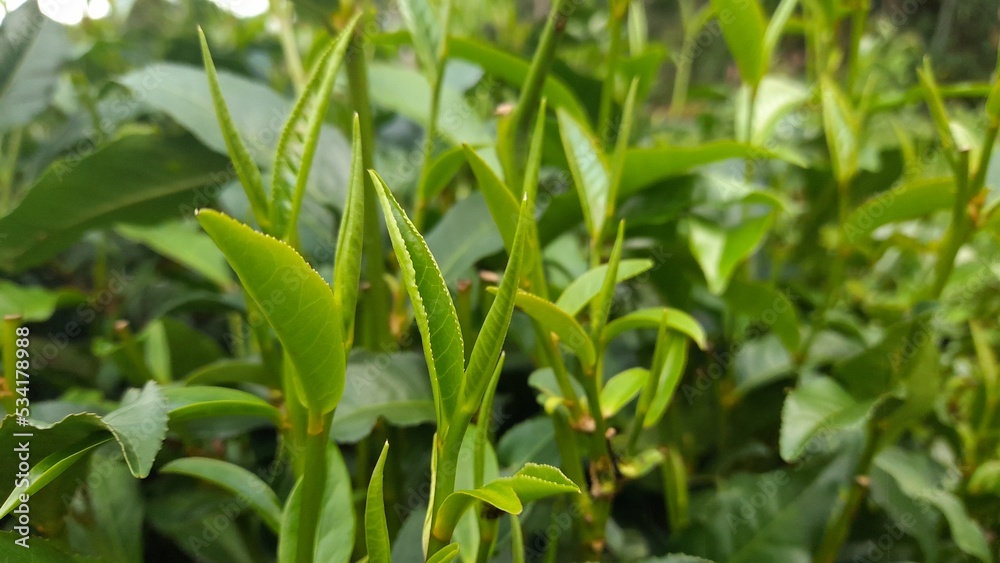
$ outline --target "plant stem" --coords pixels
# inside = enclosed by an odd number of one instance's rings
[[[16,384],[16,350],[17,330],[20,326],[21,315],[5,315],[0,330],[0,341],[2,341],[3,366],[4,376],[2,381],[3,387],[0,391],[3,406],[8,414],[14,413],[16,406],[15,394]]]
[[[533,58],[519,98],[509,122],[509,139],[506,141],[516,147],[527,136],[528,123],[539,105],[545,80],[554,59],[557,45],[565,29],[566,24],[576,5],[572,0],[553,0],[541,38]],[[519,154],[517,162],[508,164],[510,169],[506,170],[508,186],[516,187],[521,185],[523,154]]]
[[[868,0],[856,0],[857,4],[852,11],[851,30],[851,40],[848,64],[848,93],[853,96],[857,84],[860,71],[859,65],[860,55],[860,45],[864,32],[867,21],[867,17],[869,9]]]
[[[293,29],[291,4],[283,0],[271,0],[271,11],[278,23],[278,36],[289,75],[296,92],[301,92],[306,85],[306,76],[301,58],[299,54]]]
[[[597,132],[602,141],[610,139],[611,131],[611,113],[615,91],[616,65],[621,51],[623,22],[627,14],[628,2],[623,2],[619,0],[610,0],[610,12],[607,26],[610,37],[610,41],[607,62],[607,69],[603,81],[599,108],[598,127]],[[610,140],[606,143],[610,145]]]
[[[381,216],[374,185],[369,174],[364,174],[365,189],[363,249],[364,259],[364,278],[368,287],[361,297],[363,313],[359,319],[357,341],[360,346],[373,351],[385,351],[392,343],[392,335],[389,328],[389,309],[390,295],[384,280],[385,266],[382,242]],[[364,15],[358,24],[347,53],[346,62],[351,105],[358,114],[361,139],[363,167],[367,170],[373,168],[374,128],[368,89],[367,69],[365,57],[365,45],[363,33],[368,15]]]
[[[856,465],[854,473],[854,478],[846,498],[835,507],[835,516],[829,521],[816,554],[812,563],[834,563],[839,552],[850,531],[856,513],[867,492],[869,485],[869,479],[868,474],[877,451],[881,436],[877,431],[873,424],[869,424],[866,434],[866,442],[865,447]]]
[[[316,536],[326,483],[326,451],[329,440],[328,431],[329,422],[332,418],[332,413],[325,415],[310,410],[308,420],[305,451],[304,469],[301,482],[299,521],[297,544],[297,563],[312,563],[314,556]]]
[[[422,161],[415,202],[413,220],[414,225],[419,231],[422,227],[428,203],[427,198],[427,182],[432,161],[434,145],[437,137],[437,125],[444,71],[443,73],[443,64],[434,74],[431,96],[431,105],[422,148]]]
[[[441,537],[435,533],[434,523],[445,499],[454,491],[462,438],[457,430],[463,426],[459,424],[455,424],[449,427],[447,434],[443,439],[436,435],[434,442],[435,452],[437,459],[434,469],[432,490],[433,494],[429,517],[431,524],[431,533],[429,538],[426,556],[429,558],[447,545],[451,539],[449,532],[447,537]]]
[[[670,117],[677,117],[681,115],[685,108],[690,79],[692,63],[692,54],[697,36],[698,29],[693,28],[693,21],[694,7],[691,0],[678,0],[683,36],[681,52],[677,55],[676,64],[676,70],[669,112]]]

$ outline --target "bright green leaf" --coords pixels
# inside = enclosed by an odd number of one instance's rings
[[[369,563],[389,563],[391,559],[390,539],[386,521],[383,493],[383,472],[389,445],[387,441],[381,451],[368,486],[365,514],[365,534],[368,559]]]
[[[197,457],[176,459],[160,468],[160,473],[184,475],[212,483],[246,501],[249,507],[257,513],[268,527],[277,533],[280,529],[281,509],[277,496],[271,488],[253,472],[232,463],[216,459]]]

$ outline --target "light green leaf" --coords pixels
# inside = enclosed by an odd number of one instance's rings
[[[835,434],[847,429],[861,427],[868,418],[875,402],[873,399],[858,401],[849,394],[832,379],[827,377],[816,377],[802,382],[788,396],[783,407],[779,444],[781,457],[789,462],[799,460],[814,439],[822,439],[830,442]]]
[[[639,78],[634,78],[627,93],[621,119],[619,123],[615,148],[611,158],[610,175],[607,202],[604,217],[605,223],[613,218],[622,178],[624,171],[634,118],[636,100],[639,83]]]
[[[346,356],[343,346],[343,324],[335,313],[338,309],[333,292],[320,275],[313,270],[297,252],[285,243],[256,231],[213,210],[200,210],[198,220],[220,248],[240,279],[247,293],[274,330],[295,367],[295,382],[301,398],[310,409],[325,413],[334,410],[343,393]]]
[[[487,162],[468,145],[463,145],[463,151],[478,184],[494,222],[503,240],[509,255],[513,246],[513,242],[519,215],[519,205],[511,191],[497,175]]]
[[[383,472],[389,446],[388,442],[386,442],[375,466],[368,488],[365,513],[365,534],[368,559],[369,563],[389,563],[391,559],[391,552],[389,534],[386,521],[383,493]]]
[[[521,310],[541,324],[547,330],[557,335],[561,343],[573,350],[584,365],[589,366],[594,364],[596,357],[596,353],[593,343],[585,330],[574,318],[554,304],[548,301],[522,290],[518,290],[515,300],[516,304]]]
[[[0,269],[16,271],[41,264],[72,244],[88,230],[107,227],[122,221],[138,224],[150,224],[194,210],[196,189],[216,185],[226,177],[227,159],[206,150],[188,138],[167,137],[149,133],[126,134],[88,155],[54,163],[28,191],[18,206],[0,220]]]
[[[276,236],[285,240],[293,236],[307,181],[319,139],[321,127],[325,119],[335,78],[343,60],[355,26],[360,17],[360,12],[343,28],[337,38],[330,41],[311,72],[308,82],[296,102],[279,138],[272,173],[270,210],[272,227]]]
[[[33,495],[51,482],[74,464],[99,446],[113,439],[102,432],[96,432],[79,441],[69,445],[37,462],[33,463],[25,479],[15,479],[15,487],[0,508],[0,518],[5,517],[20,504],[21,495]]]
[[[670,404],[677,389],[687,361],[687,343],[683,334],[668,329],[661,332],[649,380],[653,390],[649,394],[651,400],[643,421],[643,427],[648,428],[657,424],[663,416]],[[668,326],[664,320],[664,327]]]
[[[773,221],[771,213],[749,218],[733,229],[726,229],[717,224],[693,217],[686,222],[688,229],[688,242],[692,253],[699,264],[705,276],[709,290],[713,293],[720,294],[724,292],[737,266],[749,257],[761,243]]]
[[[437,197],[459,172],[466,161],[464,146],[458,146],[446,150],[433,159],[427,172],[425,188],[427,197],[430,201]]]
[[[954,203],[955,193],[955,182],[950,176],[941,178],[919,179],[900,184],[885,192],[873,196],[852,211],[845,222],[844,228],[848,241],[853,242],[868,236],[879,227],[892,223],[918,219],[939,210],[951,208]]]
[[[809,101],[810,97],[810,88],[804,83],[782,76],[769,75],[763,78],[758,88],[757,96],[754,101],[752,129],[749,133],[750,141],[759,146],[766,146],[775,128],[784,116]],[[737,126],[742,126],[746,121],[745,115],[737,120]],[[790,0],[793,5],[796,0]],[[783,0],[788,4],[789,0]]]
[[[639,367],[634,367],[619,373],[609,379],[601,389],[600,398],[601,411],[605,419],[610,418],[616,414],[628,403],[637,396],[646,383],[649,375],[649,370]]]
[[[355,522],[350,475],[345,464],[339,448],[331,442],[327,446],[326,458],[327,472],[323,494],[322,505],[317,530],[322,532],[317,534],[313,560],[326,563],[347,563],[351,557],[355,536]],[[301,478],[286,501],[282,515],[281,528],[278,545],[278,562],[283,563],[292,563],[298,561],[297,552],[297,543],[301,498]]]
[[[427,559],[427,563],[449,563],[459,556],[461,551],[459,543],[455,542],[446,546]]]
[[[821,95],[825,134],[835,176],[842,185],[846,185],[858,172],[858,157],[860,149],[860,123],[844,94],[833,80],[824,76],[821,82]]]
[[[412,224],[383,181],[375,172],[371,173],[380,198],[387,226],[400,267],[404,283],[411,300],[427,360],[436,406],[439,432],[444,432],[458,404],[464,369],[464,344],[455,308],[446,284],[437,265],[424,239]]]
[[[228,153],[247,196],[256,219],[265,232],[269,231],[270,219],[267,197],[264,189],[263,180],[259,169],[250,154],[233,120],[223,95],[218,76],[204,32],[199,25],[198,29],[202,55],[214,108],[226,147]]]
[[[360,279],[364,228],[365,175],[359,117],[356,113],[353,122],[352,162],[350,176],[350,187],[344,207],[344,212],[339,231],[334,265],[333,288],[333,296],[344,326],[345,342],[345,349],[349,348],[348,343],[353,342],[353,331]]]
[[[160,254],[200,274],[220,287],[225,288],[233,284],[233,279],[224,257],[215,246],[212,241],[191,222],[181,221],[172,221],[149,226],[127,225],[120,225],[115,229],[119,234],[128,239],[145,245]]]
[[[707,337],[700,323],[688,314],[680,310],[669,308],[650,308],[635,311],[610,322],[604,331],[604,341],[609,342],[625,331],[650,328],[655,329],[659,327],[665,313],[667,327],[687,335],[703,350],[707,349]]]
[[[257,513],[268,527],[277,533],[280,529],[281,508],[277,495],[263,480],[254,473],[240,466],[221,460],[199,457],[176,459],[160,468],[160,473],[184,475],[212,483],[246,501],[249,507]]]
[[[580,200],[588,230],[594,238],[602,231],[608,203],[610,181],[608,167],[604,160],[605,156],[599,143],[594,134],[583,124],[564,111],[557,111],[561,137],[569,168]]]
[[[63,63],[70,58],[72,45],[63,26],[42,15],[37,2],[26,2],[17,9],[7,14],[0,32],[0,132],[26,124],[47,107],[55,92]]]
[[[237,416],[261,417],[277,425],[281,423],[281,414],[274,406],[257,396],[242,390],[213,386],[166,387],[164,393],[169,411],[169,418],[172,423],[177,423],[206,418]]]
[[[971,494],[978,495],[989,494],[1000,498],[1000,460],[989,460],[976,468],[969,480],[968,489]]]
[[[755,86],[766,72],[769,62],[766,58],[765,46],[766,22],[765,16],[758,0],[712,0],[722,31],[723,36],[744,81]]]
[[[518,289],[524,264],[524,255],[533,218],[529,206],[534,202],[526,193],[520,209],[520,217],[507,267],[493,303],[481,327],[462,380],[461,405],[464,416],[470,417],[478,409],[500,356],[509,326],[516,300],[520,293]]]
[[[558,307],[570,315],[575,317],[599,293],[608,268],[608,264],[604,264],[589,270],[572,281],[559,296],[555,303]],[[624,259],[619,262],[616,279],[617,284],[639,275],[651,269],[654,265],[653,261],[648,259]]]
[[[770,60],[781,38],[782,33],[799,0],[782,0],[779,4],[768,23],[763,39],[763,43],[762,56],[764,68],[762,72],[766,72],[767,68],[770,64]]]
[[[23,323],[47,321],[57,309],[61,306],[83,300],[83,295],[67,291],[54,291],[38,286],[22,286],[7,280],[0,280],[0,317],[16,315],[20,316]]]

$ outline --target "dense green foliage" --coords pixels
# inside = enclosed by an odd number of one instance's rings
[[[996,5],[980,2],[792,0],[631,0],[526,2],[275,0],[263,15],[239,19],[205,1],[115,3],[108,16],[64,28],[30,1],[7,13],[0,25],[0,351],[4,376],[0,388],[0,559],[7,561],[473,562],[522,561],[996,561],[1000,554],[1000,264],[1000,159],[993,158],[1000,119]]]

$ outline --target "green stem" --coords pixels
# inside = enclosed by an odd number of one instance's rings
[[[3,368],[4,373],[3,382],[3,389],[0,389],[0,395],[3,399],[2,403],[7,414],[14,413],[16,406],[16,365],[17,361],[16,352],[17,329],[20,327],[21,315],[5,315],[0,330],[0,340],[2,340]]]
[[[312,563],[314,559],[316,536],[326,483],[326,451],[329,440],[328,431],[329,422],[332,418],[332,413],[325,415],[310,410],[309,415],[305,449],[304,469],[301,482],[299,521],[297,544],[297,563]]]
[[[684,112],[689,87],[692,64],[692,57],[698,30],[692,28],[693,23],[694,7],[691,0],[679,0],[679,5],[683,35],[682,48],[676,61],[676,70],[669,112],[670,117],[678,117]]]
[[[429,558],[446,546],[451,541],[451,532],[446,533],[447,537],[443,537],[437,534],[433,525],[444,501],[455,489],[455,483],[459,460],[459,456],[462,440],[461,424],[457,424],[450,427],[443,439],[435,437],[434,445],[436,449],[437,461],[433,477],[433,498],[430,510],[431,532],[428,543],[427,556]],[[459,436],[456,440],[455,436]]]
[[[558,43],[565,30],[566,23],[576,4],[566,0],[553,0],[541,38],[533,58],[519,98],[510,120],[509,134],[513,137],[507,141],[515,146],[527,136],[529,123],[539,105],[546,77],[555,58],[555,54]],[[521,186],[522,167],[519,163],[512,163],[513,169],[507,171],[508,186]]]
[[[943,243],[940,248],[935,268],[934,278],[930,292],[930,298],[935,300],[939,298],[954,268],[954,262],[959,250],[972,230],[971,220],[967,212],[967,208],[971,193],[968,175],[968,151],[962,151],[957,154],[957,168],[955,176],[956,184],[956,194],[952,212],[952,218]]]
[[[868,474],[877,451],[880,437],[874,426],[870,424],[866,436],[867,442],[855,468],[853,481],[845,499],[836,506],[833,518],[829,521],[816,554],[812,563],[834,563],[841,548],[848,535],[856,513],[867,492],[869,483]]]
[[[608,23],[608,31],[610,35],[610,40],[606,71],[603,81],[599,108],[598,127],[597,131],[600,138],[605,144],[610,145],[611,126],[611,113],[615,91],[616,66],[621,51],[623,22],[627,14],[628,2],[623,2],[619,0],[610,0],[610,15]]]
[[[291,4],[283,0],[271,0],[271,10],[278,23],[279,28],[278,35],[283,54],[288,71],[296,92],[301,92],[304,88],[307,80],[302,61],[298,51],[292,21],[292,13]]]
[[[11,132],[6,139],[6,147],[4,151],[7,155],[6,161],[0,164],[0,174],[2,174],[2,180],[0,180],[0,216],[5,215],[10,209],[13,198],[13,184],[16,168],[17,160],[20,150],[22,140],[23,130],[19,128]]]
[[[851,42],[850,47],[848,65],[848,93],[853,96],[857,84],[860,71],[859,65],[860,57],[860,45],[864,32],[867,21],[867,17],[869,9],[868,0],[857,0],[857,4],[852,12]]]
[[[428,122],[425,132],[422,150],[422,161],[414,209],[413,222],[418,231],[422,228],[428,203],[427,198],[427,183],[433,155],[433,150],[437,135],[437,125],[444,72],[442,63],[441,68],[436,70],[432,84],[431,103]]]
[[[391,298],[384,279],[385,269],[381,223],[381,216],[374,185],[369,175],[364,173],[365,189],[365,211],[363,240],[364,268],[364,278],[369,288],[362,294],[362,314],[358,323],[358,345],[373,351],[385,351],[392,343],[392,336],[389,327],[389,305]],[[356,32],[349,47],[346,62],[351,105],[358,114],[362,145],[362,161],[366,170],[373,169],[374,127],[369,95],[364,37],[362,32],[366,27],[366,14],[356,27]]]

